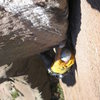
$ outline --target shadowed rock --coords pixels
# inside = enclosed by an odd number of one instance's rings
[[[60,4],[62,4],[63,3],[56,2],[55,5],[50,5],[50,3],[47,3],[45,7],[43,7],[40,5],[36,5],[33,0],[15,0],[11,1],[7,0],[0,0],[0,64],[17,59],[21,57],[26,57],[43,51],[49,48],[58,44],[62,41],[66,39],[66,33],[68,26],[68,19],[67,21],[68,13],[68,6],[66,2],[66,6],[62,6],[65,7],[62,9]]]

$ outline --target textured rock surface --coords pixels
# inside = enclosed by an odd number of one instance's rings
[[[40,56],[36,55],[25,59],[20,59],[7,66],[8,65],[2,66],[0,66],[0,100],[14,100],[12,99],[20,100],[29,100],[30,97],[30,100],[50,100],[51,96],[51,92],[50,88],[49,79],[48,79],[46,70],[44,66],[44,64],[41,59]],[[11,94],[15,94],[18,93],[17,98],[16,96],[12,96]]]
[[[60,4],[60,2],[55,1],[55,6],[54,3],[47,3],[44,7],[42,7],[39,5],[34,4],[34,0],[0,0],[0,64],[4,63],[7,61],[11,61],[18,58],[23,57],[29,56],[40,52],[45,50],[55,45],[59,44],[59,42],[60,42],[66,38],[66,32],[68,27],[68,23],[67,19],[68,15],[68,7],[67,2],[65,2],[65,0]],[[66,7],[66,12],[65,10]],[[53,2],[53,0],[51,1]],[[63,3],[64,1],[65,3]]]
[[[65,96],[65,100],[100,100],[100,0],[72,0],[74,6],[72,7],[73,15],[72,19],[73,17],[72,23],[71,21],[73,31],[70,33],[72,33],[73,43],[76,49],[76,58],[77,70],[75,71],[73,67],[73,71],[67,76],[69,77],[65,77],[61,83],[64,90]]]

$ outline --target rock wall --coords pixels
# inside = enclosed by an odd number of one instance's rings
[[[66,39],[66,33],[68,26],[68,19],[67,21],[68,13],[68,3],[64,0],[61,2],[54,1],[52,0],[52,2],[47,2],[46,4],[42,5],[36,4],[35,1],[37,0],[0,0],[0,64],[3,64],[8,61],[10,62],[14,60],[19,58],[23,58],[29,56],[43,51],[49,48],[58,44],[62,41]]]
[[[98,0],[71,0],[72,2],[72,6],[71,13],[72,17],[70,18],[71,32],[73,43],[75,47],[76,51],[76,56],[75,54],[76,60],[76,66],[74,66],[72,70],[67,77],[65,77],[61,82],[63,90],[64,88],[65,100],[100,100],[100,42],[99,44],[100,40],[100,1]]]
[[[46,70],[43,62],[40,56],[38,55],[34,55],[34,56],[22,59],[19,59],[10,64],[6,65],[0,66],[0,99],[3,100],[14,100],[12,99],[21,100],[36,100],[34,99],[41,100],[49,100],[51,99],[51,95],[50,82],[47,75],[47,71]]]

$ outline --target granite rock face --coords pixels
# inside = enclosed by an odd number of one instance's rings
[[[72,31],[71,32],[73,43],[75,47],[76,51],[76,62],[77,68],[75,65],[73,68],[70,74],[62,80],[64,82],[61,82],[62,86],[64,90],[65,96],[65,100],[100,100],[100,1],[98,0],[72,0],[72,6],[73,6],[71,10],[71,26]]]
[[[65,0],[61,3],[57,1],[55,1],[55,6],[53,2],[54,2],[53,0],[46,2],[46,4],[42,6],[35,3],[35,0],[0,0],[0,63],[3,64],[8,61],[11,62],[11,61],[19,58],[22,57],[22,58],[39,53],[46,50],[47,49],[58,44],[62,41],[66,39],[66,33],[68,26],[68,18],[67,20],[68,14],[68,4]],[[63,3],[64,2],[66,3]]]

